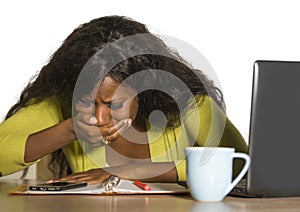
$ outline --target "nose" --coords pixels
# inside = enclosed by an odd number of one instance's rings
[[[97,107],[96,108],[96,116],[98,123],[96,123],[100,126],[102,126],[109,125],[111,121],[111,114],[110,107],[109,109],[106,105],[102,105]]]

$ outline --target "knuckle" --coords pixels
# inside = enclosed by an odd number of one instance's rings
[[[108,132],[108,134],[112,134],[113,133],[113,129],[109,129]]]
[[[117,135],[113,134],[115,135],[112,135],[108,137],[107,136],[107,140],[113,141],[117,139]]]

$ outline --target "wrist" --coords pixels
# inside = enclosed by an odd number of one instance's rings
[[[68,119],[63,122],[62,123],[63,126],[66,132],[66,136],[70,139],[67,140],[73,141],[72,142],[76,140],[77,140],[76,132],[75,131],[72,118],[70,118]]]

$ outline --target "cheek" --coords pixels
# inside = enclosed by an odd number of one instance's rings
[[[113,109],[112,112],[112,118],[118,120],[126,119],[131,116],[129,115],[131,114],[127,113],[129,112],[128,109],[128,107],[127,109],[124,105],[123,107],[119,109],[114,111]]]
[[[112,110],[112,117],[115,119],[119,120],[131,118],[133,120],[135,119],[137,114],[138,108],[138,104],[137,100],[134,99],[133,101],[125,103],[122,108],[119,109],[115,111]]]
[[[135,120],[138,110],[139,106],[137,97],[136,97],[131,101],[130,106],[129,112],[130,114],[130,118],[133,120]]]

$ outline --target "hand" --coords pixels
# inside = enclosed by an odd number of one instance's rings
[[[73,119],[74,126],[76,133],[78,139],[91,143],[93,147],[97,147],[105,145],[107,141],[112,142],[118,139],[121,135],[123,133],[131,126],[132,120],[130,119],[125,119],[118,121],[115,125],[108,127],[101,127],[97,126],[97,120],[94,114],[94,105],[90,103],[86,103],[82,101],[76,102],[75,108],[77,112],[75,117]]]
[[[94,184],[101,183],[108,178],[111,174],[104,170],[104,169],[99,168],[97,169],[92,169],[87,171],[76,173],[73,174],[59,179],[57,180],[50,180],[46,183],[59,182],[73,182],[77,183],[82,182],[86,182],[91,185]]]
[[[89,184],[94,184],[101,183],[105,180],[112,175],[118,175],[121,179],[132,180],[136,180],[134,179],[142,180],[150,182],[176,182],[178,177],[177,174],[176,166],[174,162],[157,162],[155,163],[152,162],[148,163],[132,163],[124,165],[118,166],[93,169],[86,171],[77,173],[61,178],[57,180],[51,180],[47,183],[56,182],[86,182]]]

